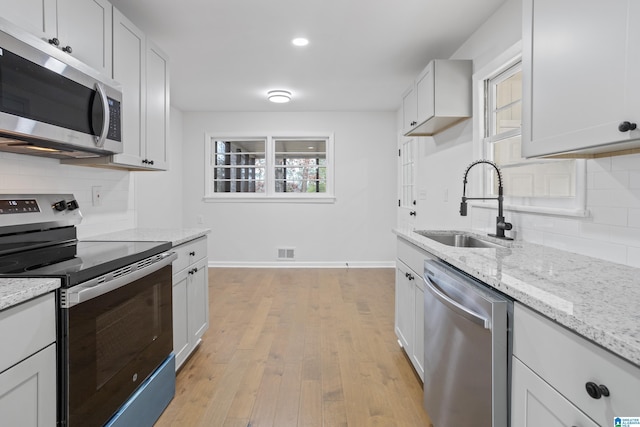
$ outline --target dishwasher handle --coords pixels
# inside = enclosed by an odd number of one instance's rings
[[[487,329],[491,330],[491,320],[473,311],[449,297],[447,294],[440,290],[435,277],[430,275],[425,272],[424,279],[425,285],[434,296],[443,304],[453,311],[466,319]]]

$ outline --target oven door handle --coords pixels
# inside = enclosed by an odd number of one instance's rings
[[[158,255],[159,259],[155,262],[142,268],[133,271],[127,274],[109,280],[107,274],[107,280],[101,282],[102,278],[96,278],[61,291],[61,304],[62,308],[69,308],[105,294],[111,291],[127,285],[169,265],[177,258],[176,252],[166,252]]]

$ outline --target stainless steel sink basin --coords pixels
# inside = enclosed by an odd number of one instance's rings
[[[445,245],[454,247],[469,248],[503,248],[506,246],[486,240],[481,239],[467,233],[451,231],[453,232],[440,232],[415,230],[416,233]]]

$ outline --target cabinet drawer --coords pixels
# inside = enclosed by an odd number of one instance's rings
[[[638,412],[638,390],[640,390],[640,368],[635,366],[535,312],[519,304],[514,305],[514,355],[570,401],[600,425],[611,425],[615,416],[635,416]],[[607,386],[611,396],[594,399],[585,391],[588,382]]]
[[[5,370],[45,347],[55,342],[55,326],[56,322],[54,293],[52,292],[0,312],[0,341],[3,345],[0,354],[0,372]]]
[[[403,239],[398,238],[397,245],[397,257],[416,273],[418,273],[420,277],[422,277],[424,268],[424,261],[427,259],[435,259],[435,257]]]
[[[207,237],[202,237],[200,238],[183,244],[173,248],[173,250],[177,253],[178,257],[173,263],[173,275],[184,269],[189,265],[206,257],[207,253]]]

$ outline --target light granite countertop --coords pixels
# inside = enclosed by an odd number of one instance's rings
[[[510,247],[497,249],[479,248],[457,248],[444,245],[408,229],[397,229],[393,232],[400,237],[509,296],[640,367],[640,269],[534,244],[523,242],[512,243]],[[475,234],[483,239],[492,239],[485,236]]]
[[[135,228],[88,237],[82,240],[122,241],[170,241],[174,247],[179,245],[206,235],[212,231],[207,228],[175,229],[151,228]]]
[[[0,311],[55,290],[60,287],[60,279],[56,278],[0,278]]]

